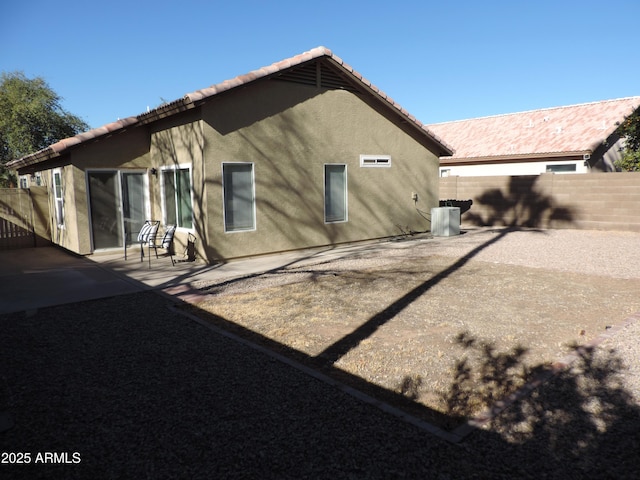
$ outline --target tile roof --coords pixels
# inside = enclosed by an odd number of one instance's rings
[[[298,55],[275,63],[197,91],[189,93],[179,99],[139,115],[125,118],[60,141],[44,149],[8,163],[8,167],[16,169],[32,165],[59,156],[71,148],[82,143],[99,139],[108,135],[133,127],[150,123],[159,119],[196,107],[202,102],[215,95],[242,86],[259,79],[275,75],[289,69],[320,58],[326,58],[339,68],[359,89],[372,95],[403,118],[406,122],[415,127],[420,134],[424,135],[439,156],[445,156],[451,154],[453,150],[436,135],[389,97],[378,89],[339,57],[333,54],[328,48],[320,46]]]
[[[454,147],[455,155],[442,160],[448,162],[465,159],[485,159],[511,157],[527,158],[591,153],[616,130],[621,122],[640,106],[640,96],[566,106],[428,125],[429,129]]]

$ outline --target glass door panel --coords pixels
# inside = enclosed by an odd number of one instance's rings
[[[119,208],[120,200],[119,191],[118,172],[114,171],[88,172],[89,193],[92,227],[93,243],[94,249],[114,248],[123,246],[122,218],[121,209]]]
[[[128,244],[136,243],[138,233],[141,229],[146,219],[145,184],[145,174],[137,172],[122,172],[122,191],[123,213],[124,226],[126,234],[126,240]]]

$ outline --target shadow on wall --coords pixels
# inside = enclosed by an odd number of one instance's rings
[[[573,207],[558,205],[552,197],[538,190],[536,184],[540,177],[536,176],[511,177],[506,193],[498,188],[487,190],[474,200],[478,207],[474,212],[468,212],[463,221],[478,226],[496,226],[534,228],[546,228],[572,224],[576,214]]]

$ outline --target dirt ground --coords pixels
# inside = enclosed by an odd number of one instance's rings
[[[290,348],[312,364],[330,366],[333,372],[346,372],[342,379],[360,379],[448,417],[464,418],[477,413],[519,387],[534,373],[565,356],[573,346],[588,342],[640,309],[640,279],[625,279],[490,262],[425,253],[425,249],[402,249],[360,259],[332,261],[292,268],[225,285],[208,287],[209,299],[198,305],[200,310],[215,315],[206,317],[228,328],[234,325],[241,327],[236,331],[253,332],[253,337]]]

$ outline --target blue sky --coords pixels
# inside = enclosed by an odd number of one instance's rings
[[[640,95],[640,67],[637,36],[640,17],[640,1],[636,0],[435,1],[284,1],[106,0],[102,2],[33,0],[9,0],[0,6],[0,72],[22,71],[29,77],[42,76],[63,99],[63,107],[95,127],[127,116],[134,115],[197,90],[322,45],[327,47],[425,124],[631,96]]]

